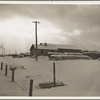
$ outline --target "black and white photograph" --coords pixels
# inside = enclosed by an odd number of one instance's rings
[[[0,3],[0,97],[4,97],[8,96],[13,97],[53,97],[100,97],[100,4],[66,4],[68,3],[62,4],[21,4],[6,4]]]

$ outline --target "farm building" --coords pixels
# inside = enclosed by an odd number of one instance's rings
[[[47,56],[49,52],[57,52],[62,53],[66,52],[77,53],[81,53],[81,49],[80,49],[75,46],[71,45],[67,45],[55,44],[44,43],[40,43],[37,48],[37,53],[38,55],[42,55]],[[30,55],[33,56],[35,55],[36,49],[36,45],[34,44],[33,43],[30,49]]]

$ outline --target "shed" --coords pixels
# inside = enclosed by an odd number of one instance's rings
[[[82,52],[80,51],[82,50],[77,47],[73,45],[68,45],[56,44],[44,43],[40,43],[37,47],[37,54],[40,55],[48,55],[48,52],[60,52],[58,53],[62,52],[61,53],[67,52],[78,53]],[[36,45],[34,44],[33,43],[30,49],[30,52],[31,56],[34,56],[36,52]]]

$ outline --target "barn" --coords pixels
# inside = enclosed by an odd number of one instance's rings
[[[80,49],[77,47],[72,45],[68,45],[56,44],[44,43],[40,43],[37,47],[37,55],[42,55],[47,56],[49,52],[57,52],[62,53],[66,52],[75,53],[81,53],[81,49]],[[36,49],[36,45],[34,44],[33,43],[30,49],[30,55],[33,56],[35,55]]]

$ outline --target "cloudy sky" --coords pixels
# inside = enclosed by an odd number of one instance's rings
[[[35,43],[35,27],[34,23],[31,22],[36,20],[41,22],[42,23],[38,24],[38,43],[42,42],[62,44],[68,44],[75,45],[83,49],[96,50],[100,50],[100,5],[55,5],[57,4],[53,5],[48,4],[44,5],[38,4],[37,5],[33,4],[0,4],[0,44],[3,43],[5,48],[6,48],[6,53],[15,53],[15,49],[18,53],[21,52],[29,52],[30,46],[33,44],[31,43]]]

